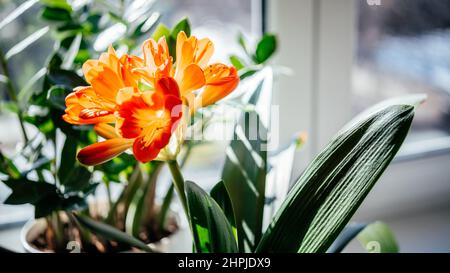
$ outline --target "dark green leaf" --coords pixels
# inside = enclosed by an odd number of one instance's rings
[[[272,34],[265,34],[259,42],[257,46],[254,58],[256,62],[257,63],[259,64],[263,63],[269,59],[273,54],[276,50],[277,44],[276,36]]]
[[[340,253],[347,246],[349,242],[357,236],[367,225],[367,224],[358,223],[354,223],[347,226],[346,226],[336,239],[328,250],[327,252],[330,253]]]
[[[267,153],[263,147],[267,144],[265,135],[268,133],[265,127],[261,124],[259,116],[254,112],[246,112],[237,126],[232,140],[226,152],[227,156],[222,173],[222,178],[230,197],[235,214],[236,226],[238,231],[239,247],[240,251],[253,251],[262,234],[262,226],[264,203]],[[259,137],[254,140],[250,135]]]
[[[66,109],[65,101],[65,98],[71,91],[67,89],[66,88],[65,86],[61,85],[54,85],[48,90],[47,97],[48,101],[53,108],[63,111]]]
[[[133,247],[136,247],[147,252],[155,252],[143,242],[138,239],[131,236],[126,233],[119,230],[114,227],[98,221],[93,220],[87,217],[75,214],[74,215],[77,220],[85,227],[94,233],[107,239],[115,241],[126,244]]]
[[[51,21],[59,21],[57,22],[64,21],[70,21],[71,19],[71,13],[65,9],[60,8],[56,8],[50,7],[46,6],[48,7],[44,7],[44,8],[41,15],[42,18]]]
[[[233,253],[237,252],[236,242],[232,230],[232,228],[218,204],[204,191],[194,183],[186,180],[185,188],[192,230],[194,238],[195,250],[200,253]]]
[[[52,82],[55,85],[59,85],[63,86],[67,89],[71,90],[74,88],[78,86],[86,86],[87,84],[79,75],[74,72],[69,70],[57,69],[50,69],[48,72],[48,77]]]
[[[73,11],[71,5],[66,1],[68,0],[40,0],[43,5],[54,8],[58,8],[63,9],[69,12]]]
[[[361,231],[357,237],[360,242],[365,249],[369,252],[374,253],[398,253],[399,248],[394,235],[390,228],[386,224],[382,222],[376,222],[369,225],[363,230]]]
[[[227,219],[233,228],[234,230],[236,227],[234,213],[232,205],[231,200],[224,184],[223,181],[219,181],[212,189],[210,194],[212,198],[216,201],[221,208],[225,215],[226,215]]]
[[[63,69],[70,69],[72,66],[78,54],[78,50],[79,51],[82,39],[82,34],[80,33],[76,35],[66,53],[62,64],[61,67]]]
[[[233,207],[238,235],[239,250],[242,252],[248,252],[254,250],[262,235],[262,225],[265,200],[267,165],[267,129],[268,121],[261,118],[256,111],[243,112],[237,125],[236,124],[234,135],[230,144],[226,151],[227,156],[222,173],[222,179],[229,195]],[[260,109],[268,113],[270,106],[272,88],[270,75],[268,75],[260,81],[252,92],[248,92],[245,102],[254,105],[256,109]],[[260,100],[263,96],[264,100]]]
[[[125,226],[125,231],[129,234],[135,237],[138,237],[143,219],[146,212],[147,199],[150,188],[155,186],[156,180],[158,176],[160,170],[162,166],[162,163],[158,161],[153,161],[148,164],[149,168],[148,172],[148,179],[141,186],[136,192],[133,197],[126,213]]]
[[[82,166],[76,166],[78,167],[73,167],[65,178],[61,183],[64,187],[64,191],[65,193],[72,192],[85,192],[87,188],[91,185],[90,181],[92,174],[88,169]]]
[[[407,134],[414,115],[414,107],[409,105],[393,105],[385,108],[367,117],[358,123],[339,133],[330,143],[313,161],[298,180],[266,231],[258,247],[257,252],[326,252],[350,219],[375,183],[384,171],[397,152]]]
[[[63,210],[64,211],[69,211],[85,209],[87,205],[85,199],[81,197],[77,196],[71,196],[63,197],[57,194],[53,194],[45,197],[40,200],[34,204],[35,210],[35,219],[45,217],[49,215],[54,212]]]
[[[259,71],[260,69],[255,68],[251,67],[246,68],[248,67],[240,69],[238,75],[239,73],[240,80],[244,80],[244,79],[253,75]]]
[[[191,29],[189,21],[187,18],[183,18],[176,24],[171,33],[171,36],[176,39],[179,32],[184,31],[187,37],[189,37],[191,34]]]
[[[74,169],[76,162],[77,143],[75,138],[68,136],[67,135],[61,154],[61,161],[58,170],[58,175],[60,182],[65,184],[66,181],[69,177]]]
[[[167,192],[163,200],[159,214],[158,218],[159,220],[158,222],[160,226],[160,230],[164,230],[164,229],[166,222],[167,217],[170,207],[171,202],[173,197],[174,191],[174,185],[175,184],[171,183]]]
[[[47,197],[56,194],[56,187],[51,184],[43,182],[36,182],[28,180],[24,177],[17,179],[10,179],[3,181],[12,191],[12,192],[5,201],[4,203],[12,205],[23,204],[28,204],[26,203],[34,204]]]

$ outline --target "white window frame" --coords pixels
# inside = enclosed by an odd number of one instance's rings
[[[351,108],[351,83],[356,25],[356,1],[366,0],[267,0],[267,30],[277,34],[280,42],[279,49],[274,61],[275,64],[289,67],[292,71],[292,76],[279,76],[275,83],[273,103],[280,106],[280,141],[285,143],[298,131],[306,131],[308,135],[307,145],[296,156],[293,173],[293,178],[297,177],[306,166],[328,142],[333,135],[352,117]],[[399,154],[370,194],[357,214],[358,219],[370,219],[374,217],[388,217],[438,206],[448,205],[448,198],[450,191],[450,137],[423,141],[405,143]]]

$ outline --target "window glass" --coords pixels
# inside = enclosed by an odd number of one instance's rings
[[[450,0],[387,0],[375,1],[359,0],[356,2],[358,15],[355,59],[353,70],[353,109],[355,113],[381,100],[391,97],[415,93],[425,93],[429,96],[427,102],[418,110],[412,129],[411,139],[419,139],[444,136],[448,135],[450,131],[450,6]]]

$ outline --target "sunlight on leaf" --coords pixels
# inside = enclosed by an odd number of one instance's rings
[[[43,36],[49,31],[49,26],[46,26],[38,30],[14,46],[5,54],[5,59],[7,60],[14,56],[14,55],[18,54],[24,50],[26,48],[35,42]]]
[[[6,17],[0,22],[0,30],[5,26],[11,22],[22,14],[30,8],[36,3],[40,0],[28,0],[22,4],[13,11]]]

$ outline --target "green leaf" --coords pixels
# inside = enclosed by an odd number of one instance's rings
[[[147,173],[149,174],[149,178],[144,183],[136,192],[133,197],[129,206],[126,214],[125,225],[125,231],[129,234],[135,237],[138,237],[143,220],[142,220],[146,212],[146,205],[147,198],[146,198],[150,188],[154,186],[160,170],[162,166],[161,162],[157,161],[153,161],[149,163],[150,169]]]
[[[86,167],[80,166],[76,166],[71,170],[66,178],[61,182],[64,187],[64,192],[67,193],[74,192],[72,193],[81,192],[88,192],[88,190],[87,190],[91,185],[90,181],[92,174]]]
[[[75,214],[74,213],[75,218],[85,227],[94,233],[105,238],[109,240],[120,242],[128,245],[134,247],[136,247],[147,252],[154,252],[150,247],[143,242],[138,239],[131,236],[124,232],[119,230],[114,227],[98,221],[93,220],[87,217]]]
[[[14,179],[18,179],[20,176],[21,175],[20,172],[11,159],[8,158],[3,155],[0,150],[0,167],[1,167],[0,171],[3,172],[9,176]]]
[[[245,38],[243,34],[240,32],[239,31],[238,38],[238,43],[246,54],[248,55],[248,51]]]
[[[227,219],[233,228],[233,232],[236,228],[236,223],[233,209],[230,197],[223,181],[219,181],[212,189],[210,194],[211,196],[217,203],[221,208],[225,215],[226,215]]]
[[[238,75],[239,73],[240,80],[244,80],[244,79],[253,75],[259,71],[261,70],[259,68],[251,67],[247,67],[240,69]]]
[[[46,6],[54,8],[58,8],[63,9],[69,12],[73,11],[71,5],[66,1],[68,0],[41,0],[41,3],[45,5]]]
[[[230,61],[233,66],[238,70],[240,70],[245,67],[245,66],[242,60],[237,56],[236,55],[232,55],[231,57],[230,55]]]
[[[73,171],[76,163],[77,141],[73,137],[69,136],[67,136],[62,150],[61,153],[60,164],[58,170],[58,177],[61,183],[65,184],[66,180],[72,175],[72,171]],[[78,179],[78,176],[73,178]]]
[[[166,222],[167,216],[169,211],[171,202],[173,197],[174,191],[174,183],[171,183],[163,200],[160,211],[158,217],[159,221],[158,219],[159,229],[163,231],[166,224]]]
[[[28,0],[23,3],[14,10],[0,22],[0,30],[8,24],[14,20],[25,12],[29,9],[36,3],[40,0]]]
[[[10,179],[3,181],[12,191],[12,192],[5,201],[4,203],[12,205],[25,204],[29,203],[34,204],[43,199],[49,196],[54,194],[56,192],[56,188],[54,185],[44,182],[36,182],[28,180],[23,177],[17,179]]]
[[[188,38],[191,34],[191,29],[189,21],[187,18],[184,18],[178,22],[172,30],[170,35],[167,39],[168,46],[169,48],[170,54],[173,58],[174,62],[175,62],[177,57],[176,54],[176,43],[177,37],[179,32],[184,31]]]
[[[162,36],[166,37],[166,41],[170,35],[170,30],[165,24],[161,23],[156,27],[156,28],[152,36],[152,38],[156,41],[158,41]]]
[[[340,253],[347,246],[349,242],[357,236],[367,225],[367,224],[358,223],[354,223],[347,226],[346,226],[336,239],[328,250],[327,252],[330,253]]]
[[[29,79],[23,88],[19,91],[18,95],[18,99],[20,103],[21,107],[22,107],[26,106],[28,102],[32,95],[33,86],[43,77],[44,77],[47,72],[47,68],[41,68],[38,72]]]
[[[49,28],[50,27],[46,26],[36,31],[32,34],[14,46],[9,50],[7,51],[5,55],[5,59],[7,60],[23,51],[25,49],[43,36],[48,32]]]
[[[61,66],[62,69],[70,69],[74,62],[80,48],[81,43],[82,39],[82,34],[80,33],[76,35],[71,44],[69,48],[66,53]]]
[[[71,20],[71,13],[65,9],[61,8],[47,7],[46,6],[43,10],[41,16],[44,19],[50,21],[62,22]]]
[[[35,218],[40,218],[45,217],[49,215],[54,212],[62,210],[67,211],[80,210],[85,209],[87,205],[86,200],[82,197],[74,195],[75,196],[70,196],[64,197],[60,195],[56,194],[52,194],[45,197],[40,200],[34,204],[35,210]]]
[[[239,121],[235,128],[234,135],[226,151],[226,159],[222,173],[222,179],[229,195],[233,207],[238,235],[239,250],[242,252],[249,252],[254,250],[262,235],[262,225],[265,200],[267,165],[267,137],[268,115],[264,118],[255,111],[269,113],[272,89],[271,76],[267,73],[258,83],[252,92],[247,92],[244,101],[255,106],[253,111],[243,112],[240,117]]]
[[[190,24],[188,18],[183,18],[176,24],[171,33],[171,36],[176,39],[179,32],[184,31],[187,37],[190,37],[191,33],[191,29]]]
[[[372,253],[399,253],[399,248],[394,235],[390,228],[384,223],[379,221],[368,225],[365,229],[361,231],[357,237],[360,242],[364,248],[368,251]]]
[[[254,58],[257,63],[259,64],[263,63],[269,59],[273,54],[276,50],[277,46],[277,43],[276,36],[272,34],[265,34],[259,42],[257,46]]]
[[[78,86],[86,86],[87,84],[84,80],[84,79],[74,72],[69,70],[57,69],[50,69],[47,75],[48,77],[54,85],[60,85],[65,87],[66,89],[71,90]]]
[[[253,251],[261,237],[262,231],[263,212],[265,200],[266,167],[267,153],[263,147],[267,144],[266,139],[267,130],[262,124],[259,116],[254,112],[245,112],[242,117],[240,122],[236,127],[234,135],[230,144],[226,151],[227,156],[222,173],[222,178],[230,197],[235,214],[236,226],[238,231],[239,247],[240,251]],[[252,134],[258,134],[258,138],[252,139]]]
[[[326,252],[347,223],[395,155],[400,147],[409,130],[414,114],[414,107],[407,105],[393,105],[385,108],[367,117],[360,122],[346,130],[340,132],[320,154],[313,161],[298,180],[269,226],[258,247],[257,252]]]
[[[63,111],[66,109],[65,101],[65,97],[71,92],[64,87],[65,86],[57,85],[53,85],[48,91],[47,95],[47,99],[50,104],[50,106],[54,107],[56,109]]]
[[[194,239],[195,250],[200,253],[236,253],[237,249],[236,242],[233,235],[232,228],[219,206],[209,195],[193,182],[186,181],[185,188],[192,230]]]

